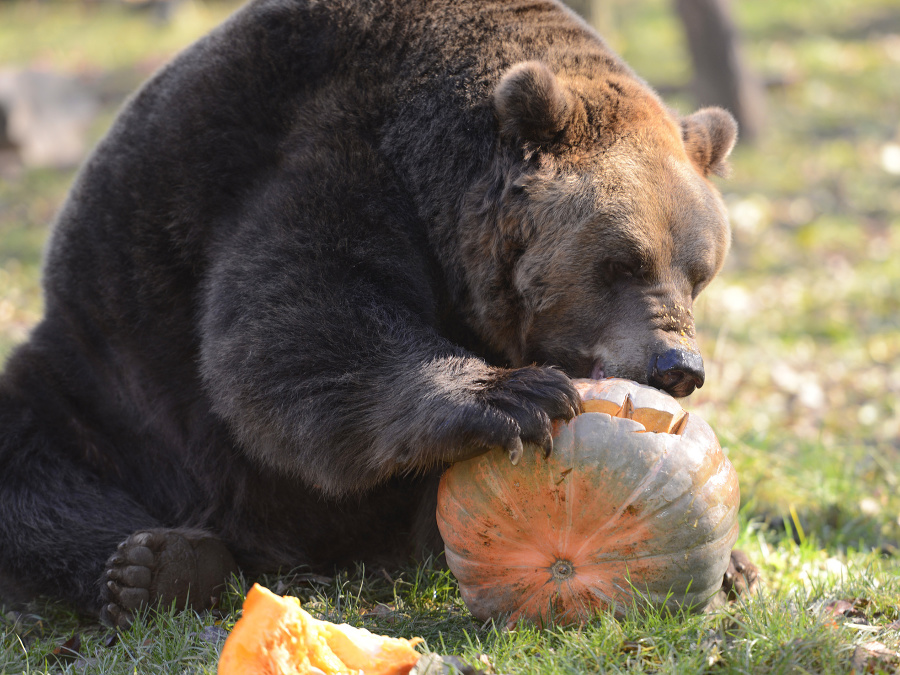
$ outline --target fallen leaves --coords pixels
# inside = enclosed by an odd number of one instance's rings
[[[60,645],[53,649],[52,654],[58,659],[62,661],[74,660],[80,657],[81,643],[81,638],[80,634],[76,633],[66,640]]]
[[[823,609],[826,614],[826,621],[836,626],[848,623],[860,625],[869,625],[864,609],[871,603],[866,599],[854,598],[850,600],[834,600],[826,603]]]
[[[887,636],[894,632],[900,631],[900,619],[895,619],[884,625],[872,624],[869,619],[876,620],[889,618],[883,611],[874,611],[874,604],[867,598],[854,597],[849,599],[838,599],[829,601],[822,606],[825,623],[837,628],[860,630]],[[855,647],[850,664],[852,673],[900,672],[900,652],[879,641],[868,641]],[[897,609],[892,611],[892,617],[896,617]]]
[[[880,642],[872,641],[858,646],[854,651],[851,661],[851,668],[853,673],[866,673],[895,672],[900,666],[900,653],[890,649]]]

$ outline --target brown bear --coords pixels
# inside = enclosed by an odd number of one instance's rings
[[[573,417],[580,404],[569,377],[624,376],[684,396],[703,383],[703,366],[694,337],[691,302],[720,270],[730,241],[725,209],[708,175],[722,172],[737,132],[731,116],[713,108],[680,119],[578,18],[554,0],[255,0],[168,65],[133,97],[81,171],[55,226],[44,267],[45,317],[10,359],[0,381],[0,572],[3,586],[64,598],[121,626],[148,602],[204,607],[236,564],[251,574],[300,566],[328,570],[357,561],[392,566],[442,548],[434,517],[436,479],[447,464],[501,446],[515,459],[523,452],[551,452],[550,420]]]

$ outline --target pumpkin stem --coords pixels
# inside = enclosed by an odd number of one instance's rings
[[[559,581],[567,579],[573,576],[575,571],[572,562],[565,560],[558,560],[551,566],[550,570],[554,578]]]

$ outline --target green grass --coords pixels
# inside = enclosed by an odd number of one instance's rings
[[[814,542],[795,543],[774,540],[765,545],[767,568],[776,575],[768,589],[718,613],[697,615],[634,613],[621,620],[601,614],[583,627],[539,629],[522,624],[512,630],[474,620],[461,601],[456,583],[449,573],[426,565],[397,572],[391,577],[358,569],[329,580],[303,581],[303,575],[267,578],[268,585],[281,593],[296,595],[314,615],[393,636],[423,636],[424,650],[459,655],[471,663],[482,663],[485,657],[499,673],[716,672],[727,673],[846,672],[856,646],[876,640],[896,648],[899,635],[886,627],[899,619],[900,580],[877,556],[856,554],[850,563],[826,555]],[[123,673],[214,673],[217,655],[248,584],[240,578],[225,599],[223,611],[201,615],[163,611],[143,615],[110,646],[112,632],[77,620],[59,607],[47,604],[0,626],[0,673],[33,672]],[[828,601],[848,598],[854,607],[853,617],[838,616],[827,608]],[[767,537],[752,526],[741,536],[744,546],[756,546]],[[80,656],[60,656],[59,647],[78,634]]]
[[[786,0],[779,2],[737,1],[751,64],[765,76],[788,83],[769,92],[767,131],[756,147],[737,148],[732,179],[719,182],[732,214],[735,242],[725,271],[701,297],[695,310],[707,367],[707,383],[686,405],[712,423],[737,470],[742,484],[741,546],[761,568],[764,582],[758,594],[716,614],[697,616],[634,615],[620,622],[603,615],[581,628],[539,630],[522,625],[512,632],[476,621],[466,610],[452,576],[429,565],[391,572],[348,570],[330,581],[294,574],[265,580],[273,590],[297,594],[315,615],[392,635],[425,637],[428,650],[487,658],[499,673],[696,672],[736,673],[849,672],[856,647],[874,641],[900,650],[900,630],[887,628],[900,619],[900,272],[900,178],[885,158],[900,141],[900,12],[894,0]],[[213,673],[222,634],[234,624],[247,581],[238,579],[219,611],[203,615],[163,613],[143,618],[111,645],[108,631],[54,603],[35,603],[24,612],[0,614],[0,673]],[[171,24],[161,25],[136,12],[105,4],[18,2],[0,3],[0,63],[50,66],[77,73],[114,71],[144,77],[176,48],[208,29],[228,12],[229,4],[187,2]],[[0,182],[0,361],[40,317],[40,249],[73,174],[33,170]],[[612,43],[650,83],[681,86],[691,77],[686,51],[668,0],[617,0],[608,14]],[[79,636],[81,659],[53,655],[73,635]],[[850,616],[837,615],[826,606],[836,600],[853,601]],[[686,113],[692,103],[681,94],[672,103]],[[109,110],[97,130],[112,119]]]

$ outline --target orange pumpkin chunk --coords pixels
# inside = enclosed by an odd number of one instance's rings
[[[390,638],[344,624],[336,624],[316,619],[301,608],[299,600],[288,596],[282,597],[255,583],[243,604],[243,614],[226,641],[218,665],[218,675],[407,675],[421,655],[414,648],[422,639]]]

